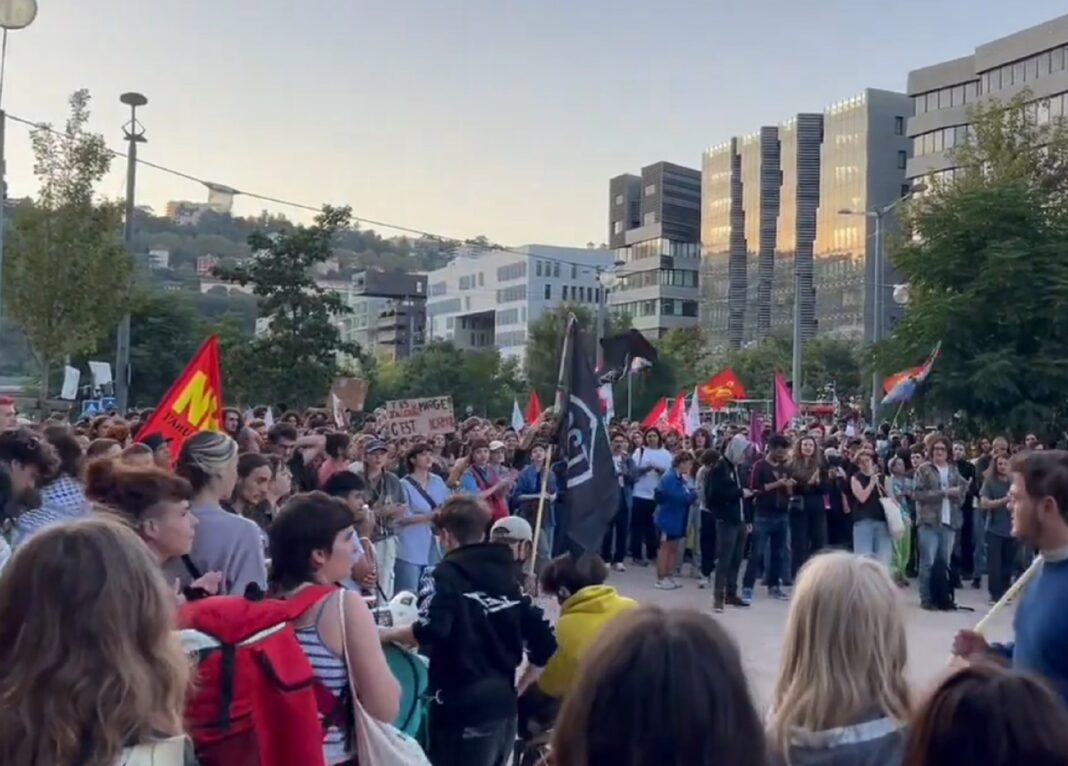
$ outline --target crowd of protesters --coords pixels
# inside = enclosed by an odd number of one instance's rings
[[[0,653],[0,763],[69,766],[196,764],[186,720],[195,670],[176,633],[183,609],[226,595],[299,603],[292,631],[321,689],[381,722],[396,721],[403,692],[382,647],[403,644],[428,658],[431,702],[428,755],[433,765],[505,766],[520,739],[542,736],[554,766],[736,764],[1068,765],[1068,453],[1004,439],[954,442],[937,430],[919,434],[840,423],[758,434],[742,426],[705,427],[686,437],[623,421],[612,424],[610,439],[620,499],[600,553],[576,557],[567,534],[566,467],[554,457],[552,412],[518,433],[505,423],[469,418],[452,434],[391,439],[381,418],[340,430],[321,412],[223,411],[221,432],[199,432],[175,449],[158,435],[136,440],[148,413],[33,424],[18,421],[13,401],[0,398]],[[981,587],[985,575],[991,600],[999,599],[1037,551],[1045,563],[1017,603],[1014,645],[992,645],[977,633],[961,631],[953,648],[963,665],[919,697],[908,681],[903,591],[915,577],[923,607],[936,608],[932,588],[941,561],[947,578]],[[640,606],[606,582],[628,566],[654,566],[657,590],[682,588],[689,568],[716,613],[751,605],[758,580],[772,599],[790,601],[771,711],[757,711],[729,624],[707,611]],[[322,718],[322,764],[357,764],[359,730],[351,715]],[[419,594],[419,617],[412,625],[377,627],[369,603],[383,604],[405,591]],[[893,540],[881,498],[893,497],[906,512],[908,532]],[[539,607],[538,594],[561,604],[555,627]]]

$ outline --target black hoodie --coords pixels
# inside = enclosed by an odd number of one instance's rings
[[[421,604],[419,620],[414,624],[414,634],[421,650],[430,656],[429,683],[437,703],[430,713],[438,721],[458,725],[473,725],[505,719],[516,714],[516,672],[527,650],[531,664],[543,668],[557,648],[554,634],[542,611],[521,593],[516,576],[516,563],[509,548],[499,543],[477,543],[450,551],[433,570],[433,590]]]

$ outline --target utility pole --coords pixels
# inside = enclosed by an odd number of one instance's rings
[[[124,136],[128,143],[127,184],[125,206],[124,244],[132,253],[133,224],[135,204],[135,194],[137,151],[138,144],[146,142],[143,127],[136,118],[137,107],[146,105],[148,101],[144,95],[134,92],[128,92],[119,97],[122,103],[130,106],[130,120],[123,126]],[[130,375],[129,363],[131,322],[130,314],[126,313],[120,322],[117,337],[117,350],[115,379],[116,409],[121,414],[125,414],[128,406]]]
[[[801,302],[802,298],[800,289],[801,283],[799,271],[795,263],[794,278],[794,305],[793,318],[794,322],[793,331],[792,367],[791,374],[793,393],[795,402],[800,402],[802,386],[802,346],[803,340]]]

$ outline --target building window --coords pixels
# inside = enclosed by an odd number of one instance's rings
[[[623,195],[617,195],[615,198],[615,205],[620,206],[622,205],[624,200]]]
[[[617,220],[613,222],[613,233],[617,235],[622,234],[622,221]]]
[[[656,215],[655,211],[649,211],[644,214],[643,219],[643,225],[650,225],[656,223]]]
[[[900,197],[904,197],[910,194],[911,188],[909,184],[902,184],[900,190]]]
[[[902,116],[895,116],[894,121],[894,131],[895,135],[904,135],[905,123],[905,118]]]
[[[552,296],[552,285],[548,283],[544,285],[544,300],[551,300]]]
[[[577,265],[575,264],[571,264],[571,278],[572,280],[577,279]]]
[[[560,261],[553,261],[553,273],[552,275],[555,279],[560,277]]]
[[[478,286],[484,286],[484,276],[483,272],[478,272],[477,276]]]
[[[698,317],[698,305],[697,301],[681,301],[681,315],[687,317]]]
[[[673,316],[675,313],[675,303],[674,299],[662,299],[662,314],[668,316]]]
[[[646,197],[654,195],[656,192],[656,184],[650,184],[644,187],[644,194]]]
[[[595,289],[595,299],[598,304],[600,304],[601,300],[601,288],[599,287]]]
[[[542,270],[542,261],[538,260],[536,263],[536,267],[535,271],[537,277],[541,277],[543,275]]]
[[[903,150],[898,151],[897,160],[897,167],[900,169],[905,169],[907,164],[907,152]]]

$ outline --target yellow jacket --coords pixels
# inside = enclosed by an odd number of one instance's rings
[[[603,585],[594,585],[581,589],[565,601],[556,627],[557,649],[538,680],[538,686],[543,693],[554,698],[561,698],[565,696],[575,678],[582,655],[609,622],[624,611],[637,608],[638,603],[632,599],[620,596],[614,587]]]

